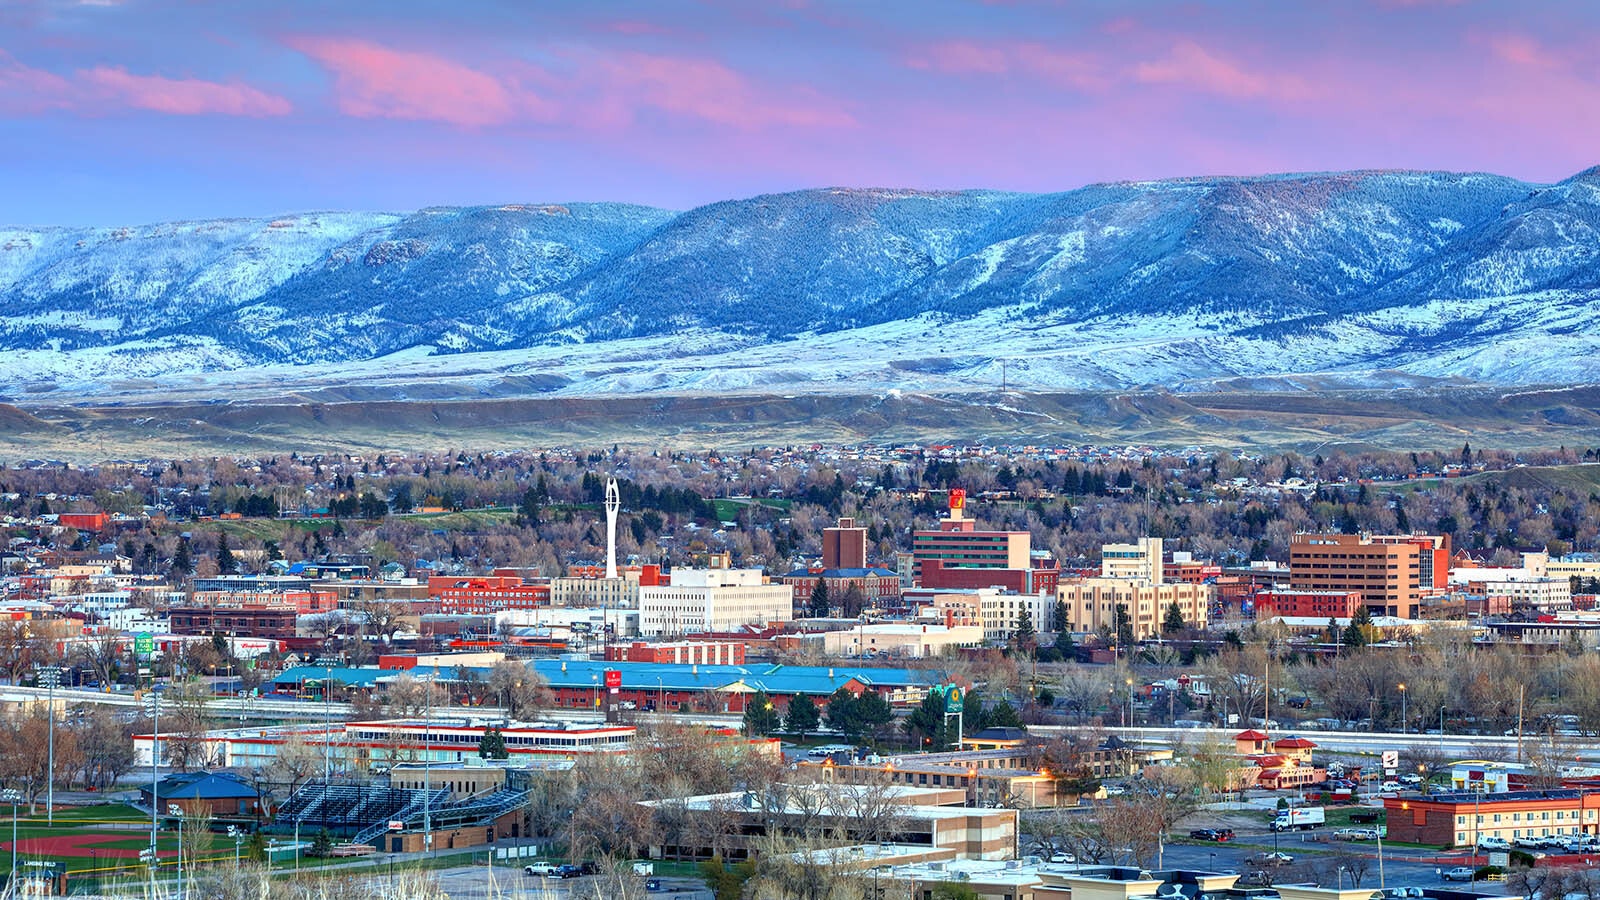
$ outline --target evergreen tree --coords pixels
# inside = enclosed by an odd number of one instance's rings
[[[1054,604],[1053,614],[1052,629],[1058,633],[1069,631],[1068,612],[1067,607],[1065,603],[1059,600]]]
[[[309,856],[324,858],[331,856],[334,842],[332,833],[325,827],[317,832],[312,841],[311,846],[308,851]]]
[[[502,732],[497,728],[491,726],[485,729],[484,733],[479,743],[479,748],[480,757],[486,759],[507,759],[509,755]]]
[[[778,730],[781,724],[780,717],[769,695],[764,691],[759,691],[749,697],[744,710],[744,725],[747,736],[767,736]]]
[[[1114,608],[1114,627],[1118,646],[1125,655],[1135,645],[1136,641],[1127,605],[1123,603],[1117,603]]]
[[[784,724],[785,730],[803,741],[808,734],[814,732],[820,724],[819,711],[813,699],[807,695],[797,695],[792,697],[787,707]]]
[[[812,590],[810,601],[810,615],[814,618],[826,618],[830,613],[829,592],[825,581],[819,577]]]
[[[1020,613],[1013,637],[1013,644],[1018,651],[1026,654],[1033,650],[1037,642],[1037,634],[1029,611],[1024,608]]]
[[[1187,626],[1179,606],[1175,600],[1167,607],[1162,628],[1163,634],[1172,635],[1182,632]]]
[[[171,568],[172,574],[180,576],[187,575],[192,572],[193,566],[189,552],[188,541],[180,539],[174,554]]]
[[[536,487],[531,487],[524,492],[518,508],[517,519],[517,524],[526,527],[535,527],[541,524],[543,502]]]
[[[1372,626],[1371,612],[1365,604],[1360,604],[1352,616],[1349,624],[1343,634],[1342,643],[1351,648],[1360,648],[1366,646],[1368,642],[1368,631]]]
[[[989,727],[989,722],[982,695],[980,691],[972,689],[963,696],[961,724],[965,733],[974,733]]]
[[[913,709],[905,721],[905,729],[908,735],[917,740],[920,747],[925,750],[936,752],[946,750],[951,742],[951,736],[947,733],[946,720],[944,716],[945,700],[941,694],[930,691],[919,706]]]
[[[864,728],[856,715],[855,696],[847,688],[841,687],[830,696],[824,711],[824,717],[828,727],[841,733],[848,739],[853,741],[864,732]]]
[[[226,534],[219,535],[216,557],[218,568],[220,574],[228,574],[235,571],[236,561],[229,547]]]
[[[1005,698],[1001,698],[994,704],[988,708],[985,714],[986,727],[993,728],[999,727],[1018,728],[1023,728],[1024,726],[1017,711]]]

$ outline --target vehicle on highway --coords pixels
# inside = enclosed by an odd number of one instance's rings
[[[1474,881],[1475,871],[1472,867],[1466,866],[1459,866],[1445,870],[1442,874],[1442,879],[1446,881],[1465,881],[1469,882]]]
[[[1265,851],[1248,857],[1246,861],[1250,864],[1258,866],[1273,867],[1293,864],[1294,856],[1285,853],[1274,851]]]
[[[524,874],[528,876],[549,877],[559,877],[559,866],[547,863],[535,863],[523,866]]]
[[[1293,829],[1308,830],[1327,824],[1323,807],[1312,807],[1293,807],[1278,811],[1270,825],[1271,830],[1280,832]]]

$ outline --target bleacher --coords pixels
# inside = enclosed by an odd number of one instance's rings
[[[281,806],[275,819],[274,830],[287,831],[298,825],[301,830],[325,828],[336,834],[364,831],[374,823],[386,823],[393,819],[404,819],[403,814],[413,809],[420,811],[425,805],[442,806],[449,802],[449,790],[426,791],[373,785],[331,784],[312,782],[302,787]]]

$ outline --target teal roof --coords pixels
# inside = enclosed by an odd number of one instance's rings
[[[741,683],[754,690],[783,695],[806,694],[825,697],[853,680],[869,687],[893,688],[939,684],[948,679],[936,671],[858,666],[700,665],[582,660],[538,659],[526,663],[555,688],[590,688],[604,684],[604,672],[611,669],[621,671],[623,689],[643,691],[658,690],[689,692],[720,690]],[[378,679],[404,674],[399,670],[382,670],[374,667],[352,668],[333,668],[331,677],[340,684],[357,687],[374,687]],[[318,683],[328,675],[325,667],[301,666],[286,670],[274,679],[274,684]],[[438,666],[436,675],[441,681],[489,680],[490,667]],[[404,672],[419,678],[433,678],[435,666],[419,666]]]
[[[281,685],[320,684],[323,680],[330,678],[341,686],[368,688],[374,687],[379,677],[391,677],[404,673],[400,670],[386,670],[375,667],[328,667],[311,665],[294,667],[285,670],[273,679],[273,683]]]

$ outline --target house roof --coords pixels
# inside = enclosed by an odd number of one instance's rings
[[[193,772],[169,776],[156,784],[155,800],[198,800],[252,798],[258,797],[257,791],[237,776],[226,772]],[[141,794],[152,793],[152,785],[146,784],[140,787]]]
[[[1292,736],[1287,738],[1274,741],[1273,744],[1274,749],[1308,749],[1315,748],[1317,745],[1307,739],[1297,736]]]
[[[1267,739],[1269,735],[1257,730],[1251,729],[1240,733],[1234,736],[1234,740],[1262,741]]]

